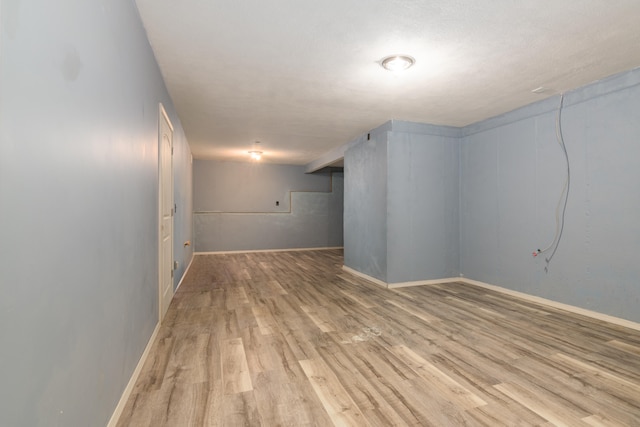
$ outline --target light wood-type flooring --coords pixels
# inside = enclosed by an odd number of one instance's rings
[[[341,250],[207,255],[197,255],[185,281],[176,294],[152,350],[121,417],[119,426],[432,426],[640,426],[640,332],[466,284],[454,283],[389,290],[343,272]]]

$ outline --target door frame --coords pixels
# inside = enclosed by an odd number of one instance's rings
[[[173,264],[174,228],[175,228],[173,206],[174,201],[173,188],[173,140],[174,128],[169,117],[166,112],[162,103],[159,103],[158,124],[158,213],[158,225],[157,229],[158,237],[158,314],[158,323],[161,323],[166,312],[163,312],[163,274],[162,270],[163,266],[162,227],[163,214],[162,207],[162,193],[163,189],[162,180],[162,121],[165,119],[172,133],[171,144],[170,178],[171,194],[171,220],[172,224],[171,229],[171,263],[170,267],[171,275],[171,290],[172,294],[171,298],[172,300],[174,292],[173,285]]]

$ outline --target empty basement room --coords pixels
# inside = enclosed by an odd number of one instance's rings
[[[640,143],[640,3],[635,0],[566,0],[541,7],[537,2],[417,1],[215,2],[152,0],[72,1],[0,0],[0,271],[0,426],[640,426]]]

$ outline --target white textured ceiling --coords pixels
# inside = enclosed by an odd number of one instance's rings
[[[463,126],[536,101],[552,94],[536,95],[530,91],[540,86],[563,92],[616,73],[640,66],[640,0],[431,0],[178,0],[136,0],[146,31],[195,157],[245,161],[254,141],[260,140],[266,162],[304,164],[392,118],[440,125]],[[399,53],[414,56],[416,65],[399,77],[381,68],[378,62],[385,56]]]

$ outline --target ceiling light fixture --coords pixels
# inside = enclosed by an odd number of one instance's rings
[[[404,55],[394,55],[383,58],[380,63],[382,67],[390,71],[394,72],[403,71],[411,67],[415,63],[415,59],[410,56]]]
[[[263,152],[257,149],[259,147],[260,141],[255,141],[253,144],[252,150],[247,152],[250,154],[251,159],[257,161],[261,159]]]

